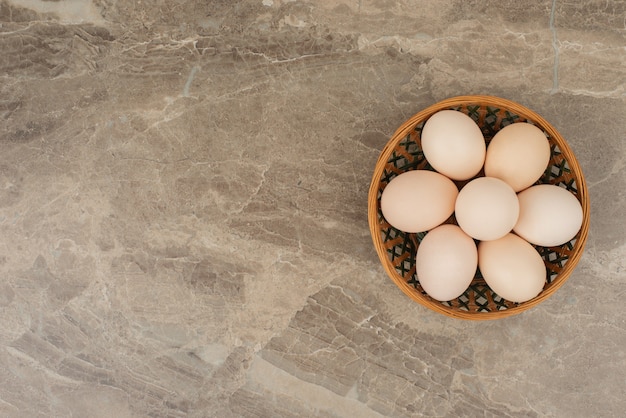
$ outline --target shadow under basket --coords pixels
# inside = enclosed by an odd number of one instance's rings
[[[566,282],[581,257],[588,234],[589,224],[589,199],[586,185],[581,168],[572,151],[562,136],[544,119],[534,112],[512,101],[490,96],[460,96],[444,100],[425,109],[413,116],[400,127],[383,149],[375,167],[368,195],[368,217],[369,227],[376,251],[387,274],[400,289],[413,300],[437,312],[456,318],[476,320],[498,319],[520,313],[544,301]],[[445,302],[440,302],[428,296],[422,288],[416,275],[415,258],[418,247],[426,233],[405,233],[391,226],[383,217],[380,206],[380,200],[383,189],[396,176],[404,172],[417,169],[433,169],[426,160],[421,148],[421,131],[426,120],[435,113],[447,109],[457,110],[471,117],[481,129],[487,144],[500,129],[512,123],[523,122],[531,123],[543,130],[549,140],[551,151],[550,161],[546,170],[536,184],[554,184],[566,189],[575,195],[582,205],[583,219],[581,228],[574,238],[561,246],[551,247],[534,246],[543,258],[546,268],[546,283],[541,293],[531,300],[521,303],[510,302],[497,295],[487,285],[478,270],[468,289],[459,298]],[[455,182],[460,189],[466,182]],[[456,223],[453,216],[445,223]]]

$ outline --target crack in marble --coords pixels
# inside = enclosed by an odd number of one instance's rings
[[[240,51],[239,53],[244,55],[257,56],[261,57],[267,61],[272,64],[277,64],[293,62],[309,58],[324,56],[328,54],[306,54],[294,57],[289,58],[281,59],[274,58],[269,56],[264,53],[249,51]]]
[[[81,384],[80,380],[73,379],[58,373],[51,369],[49,365],[46,365],[34,358],[30,355],[16,348],[10,346],[5,348],[7,352],[11,355],[16,357],[23,361],[28,363],[37,370],[41,371],[49,377],[55,380],[66,384],[70,384],[77,387]]]
[[[557,34],[555,23],[556,4],[556,0],[552,0],[551,10],[550,14],[549,25],[550,30],[552,34],[552,45],[554,53],[553,80],[551,92],[553,95],[559,91],[559,50]]]
[[[568,93],[574,95],[578,95],[587,96],[595,98],[621,98],[626,97],[626,88],[624,85],[620,85],[613,90],[603,91],[594,91],[586,89],[564,88],[561,87],[561,92]]]
[[[587,182],[588,189],[590,189],[609,180],[614,180],[614,176],[619,173],[624,171],[626,168],[626,158],[622,158],[614,163],[609,173],[600,179],[592,182]],[[622,175],[622,178],[626,178],[626,176]]]
[[[191,85],[196,74],[200,69],[200,66],[197,65],[193,67],[192,68],[185,84],[183,89],[182,96],[185,97],[189,97],[189,91],[191,87]]]
[[[246,209],[254,200],[258,195],[266,181],[266,174],[270,169],[272,165],[261,165],[262,171],[260,174],[261,178],[258,185],[252,190],[246,201],[242,203],[240,208],[232,212],[234,214],[239,214],[243,213]],[[259,168],[259,166],[256,167]]]

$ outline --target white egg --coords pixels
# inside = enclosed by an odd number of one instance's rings
[[[381,198],[381,208],[384,218],[394,227],[402,231],[410,233],[424,232],[441,224],[452,215],[456,198],[458,194],[458,190],[455,184],[448,178],[438,173],[427,170],[414,170],[403,173],[392,179],[383,191]]]
[[[433,298],[440,301],[446,301],[457,298],[465,292],[475,275],[477,268],[477,251],[475,242],[456,225],[444,224],[428,232],[419,245],[416,257],[416,271],[418,279],[423,289]]]
[[[544,184],[530,187],[518,194],[520,209],[519,218],[513,230],[521,237],[533,244],[548,247],[561,245],[569,241],[577,234],[581,227],[583,219],[583,213],[581,204],[573,194],[564,188],[554,185]]]
[[[478,262],[480,271],[487,284],[497,294],[507,300],[514,302],[525,302],[537,296],[542,290],[545,284],[547,273],[545,265],[540,255],[528,242],[513,234],[508,234],[498,240],[481,242],[478,245]]]
[[[486,176],[499,178],[507,183],[517,192],[527,188],[537,181],[546,170],[550,157],[550,146],[547,138],[541,129],[531,124],[522,122],[509,125],[497,132],[487,148],[484,170]]]
[[[519,213],[519,205],[517,196],[511,187],[502,180],[489,177],[479,177],[466,184],[459,193],[455,205],[455,215],[458,224],[465,233],[478,240],[485,241],[498,239],[510,232],[517,221]]]
[[[466,180],[476,175],[482,168],[485,160],[486,148],[484,137],[478,125],[468,116],[458,111],[452,110],[442,110],[432,115],[425,123],[421,133],[421,143],[424,154],[427,160],[435,170],[454,180]]]

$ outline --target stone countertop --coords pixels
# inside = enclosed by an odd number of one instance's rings
[[[618,0],[544,1],[256,0],[252,1],[2,0],[0,7],[0,272],[0,415],[14,417],[373,417],[456,416],[620,417],[626,407],[626,329],[624,301],[626,278],[626,3]],[[576,154],[586,176],[591,198],[591,225],[586,250],[575,272],[557,293],[541,305],[514,317],[484,323],[451,319],[411,302],[385,275],[373,247],[367,223],[367,194],[372,171],[381,149],[398,126],[416,112],[444,98],[467,94],[488,94],[514,100],[541,114],[563,134]]]

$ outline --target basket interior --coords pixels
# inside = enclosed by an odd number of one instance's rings
[[[405,137],[399,140],[386,163],[378,185],[377,201],[378,221],[381,239],[389,261],[403,282],[409,285],[410,290],[433,303],[437,303],[449,309],[474,313],[484,313],[507,310],[523,304],[508,301],[499,296],[489,288],[477,268],[474,279],[465,293],[453,301],[439,302],[429,297],[421,287],[416,273],[415,262],[416,251],[426,233],[411,234],[403,232],[393,227],[384,219],[380,206],[380,198],[385,187],[394,177],[404,172],[417,169],[433,170],[426,160],[421,148],[421,132],[426,118],[416,124]],[[487,144],[500,129],[512,123],[523,122],[532,123],[544,131],[550,143],[551,153],[550,161],[544,173],[535,184],[553,184],[564,188],[573,193],[579,199],[576,179],[567,161],[555,139],[539,124],[520,115],[499,107],[480,104],[466,104],[447,108],[465,113],[473,119],[481,129]],[[557,247],[545,247],[535,246],[544,261],[547,271],[544,292],[558,282],[559,275],[572,255],[580,232],[569,242]],[[472,179],[464,181],[454,181],[459,190]],[[457,224],[453,214],[446,222]],[[476,177],[485,175],[482,170]]]

